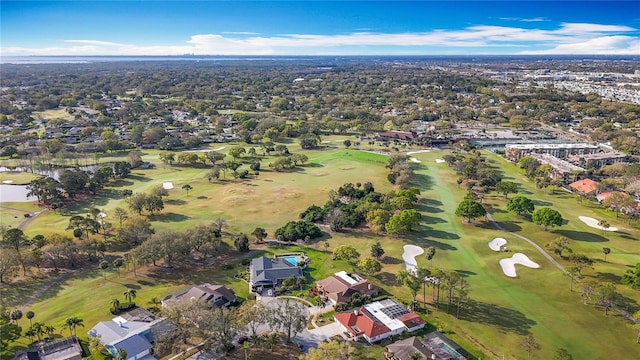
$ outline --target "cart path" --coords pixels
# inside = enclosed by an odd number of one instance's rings
[[[58,275],[52,279],[51,279],[42,285],[39,290],[29,297],[25,303],[21,306],[20,310],[24,312],[27,308],[35,302],[41,295],[55,284],[64,280],[74,273],[78,270],[71,270],[62,274]]]
[[[32,221],[43,212],[47,211],[47,209],[43,209],[34,213],[28,212],[31,216],[25,219],[17,228],[21,230],[22,230]]]
[[[503,228],[500,224],[495,221],[489,212],[487,212],[486,216],[490,223],[495,227],[500,230],[523,240],[529,243],[535,248],[546,258],[559,269],[564,273],[571,276],[567,270],[557,261],[550,256],[543,248],[539,246],[531,240],[523,236],[510,231]],[[633,324],[638,322],[633,318],[632,314],[616,305],[611,307],[616,310],[619,314],[630,320]],[[576,282],[579,282],[579,279],[576,279]]]
[[[516,233],[510,231],[504,228],[498,223],[495,221],[489,212],[487,212],[486,216],[489,221],[493,226],[502,231],[519,238],[529,243],[540,252],[543,256],[564,273],[567,274],[567,270],[541,247],[531,240],[523,236]]]

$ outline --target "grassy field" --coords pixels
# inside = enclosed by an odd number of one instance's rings
[[[8,184],[21,185],[25,185],[31,182],[31,181],[42,177],[41,175],[23,172],[4,171],[0,173],[0,183]]]
[[[386,156],[378,154],[332,148],[325,151],[309,151],[303,152],[310,158],[308,163],[289,172],[274,172],[267,167],[273,157],[265,157],[262,161],[262,169],[258,177],[248,180],[235,180],[229,172],[218,181],[209,182],[205,177],[208,169],[171,166],[165,167],[155,159],[143,156],[143,160],[155,162],[156,168],[144,170],[134,170],[130,177],[117,181],[101,195],[86,202],[80,202],[66,211],[65,216],[52,212],[43,214],[33,221],[25,231],[30,235],[66,228],[69,215],[84,215],[90,208],[97,207],[104,211],[108,216],[115,207],[128,208],[125,200],[121,195],[121,191],[127,189],[137,192],[143,192],[164,182],[172,182],[174,187],[165,199],[165,208],[161,214],[152,217],[152,225],[158,230],[170,229],[180,231],[201,223],[209,223],[218,217],[226,218],[230,231],[250,232],[257,226],[264,227],[270,233],[288,221],[294,220],[297,214],[313,203],[321,205],[326,202],[329,191],[346,182],[365,182],[375,178],[374,185],[382,189],[390,187],[384,180],[385,170],[382,166],[370,166],[386,162]],[[187,183],[194,188],[188,194],[180,188]]]
[[[485,357],[497,357],[522,358],[527,355],[520,348],[519,343],[525,334],[532,332],[543,347],[536,357],[550,359],[556,348],[563,347],[569,350],[575,358],[625,358],[638,351],[628,322],[615,314],[605,316],[598,308],[581,305],[579,295],[568,290],[569,279],[526,242],[482,224],[472,225],[464,224],[452,214],[465,192],[457,189],[456,176],[444,163],[436,164],[435,159],[443,155],[437,152],[413,155],[423,161],[423,195],[428,206],[424,209],[426,228],[423,236],[411,237],[410,241],[436,247],[435,266],[457,270],[466,275],[472,290],[470,308],[465,310],[459,321],[440,312],[434,315],[439,328],[454,332],[451,336],[467,342],[483,344]],[[571,212],[598,218],[605,216],[612,223],[611,216],[576,204],[572,195],[551,195],[540,193],[521,177],[519,170],[495,155],[488,154],[490,165],[500,168],[505,175],[524,185],[524,192],[542,204],[550,203],[568,218]],[[516,218],[504,210],[505,202],[498,196],[488,198],[487,202],[495,206],[494,216],[506,227],[524,235],[542,245],[558,237],[558,233],[542,231],[540,227]],[[517,268],[518,277],[512,279],[503,275],[497,261],[505,255],[491,251],[486,243],[497,236],[506,238],[511,252],[522,252],[541,265],[541,269]],[[637,244],[627,238],[638,239],[638,230],[629,228],[626,234],[611,235],[610,246],[628,253],[614,273],[619,277],[627,265],[640,261]],[[599,259],[602,244],[583,245],[579,239],[597,236],[599,231],[576,221],[568,222],[581,231],[571,245],[577,251]],[[637,307],[638,294],[619,285],[619,290]],[[605,271],[610,265],[601,266],[599,262],[594,267],[593,273]],[[606,328],[606,331],[594,331],[600,328]],[[515,221],[519,227],[509,225]],[[568,225],[566,231],[574,231]]]
[[[34,203],[27,202],[25,203],[0,203],[0,226],[9,227],[16,227],[22,223],[25,219],[24,214],[38,211],[40,208]]]
[[[219,263],[231,261],[235,264],[231,269],[215,266],[189,266],[188,270],[178,268],[148,267],[137,273],[109,274],[106,281],[97,270],[83,271],[48,290],[30,309],[36,312],[36,319],[57,325],[69,316],[82,316],[88,331],[96,322],[109,319],[109,301],[131,287],[138,291],[137,303],[143,305],[154,296],[161,298],[186,285],[199,282],[214,282],[229,285],[242,297],[247,297],[247,284],[232,277],[243,268],[239,263],[242,257],[304,250],[313,261],[306,272],[310,283],[342,270],[351,270],[345,262],[332,260],[330,250],[347,242],[367,257],[372,244],[378,240],[386,251],[382,271],[370,278],[406,304],[410,299],[409,291],[395,282],[395,274],[404,267],[402,260],[402,244],[437,247],[434,266],[457,271],[466,277],[471,287],[471,301],[458,320],[441,307],[438,311],[431,307],[426,319],[480,358],[527,358],[519,343],[527,333],[533,333],[543,348],[534,357],[549,359],[557,348],[564,347],[577,359],[598,358],[629,358],[639,350],[628,322],[612,311],[608,317],[595,307],[582,305],[576,292],[569,292],[569,279],[526,242],[497,230],[480,220],[475,224],[465,224],[453,214],[465,191],[456,184],[456,175],[443,163],[434,162],[444,154],[434,151],[411,155],[422,162],[416,165],[416,184],[422,191],[419,209],[423,215],[423,222],[416,232],[404,238],[385,237],[364,231],[350,231],[330,235],[309,245],[255,250],[246,255],[233,253]],[[130,179],[121,180],[93,201],[71,209],[68,214],[44,213],[25,229],[30,236],[53,228],[64,229],[71,214],[85,214],[91,206],[103,209],[108,215],[116,206],[127,207],[118,193],[122,189],[144,191],[165,181],[173,181],[174,187],[165,201],[165,210],[152,221],[157,231],[168,229],[179,231],[221,217],[228,221],[230,232],[249,232],[257,226],[265,227],[270,234],[311,204],[324,204],[329,191],[347,182],[373,182],[378,191],[391,189],[386,179],[385,156],[368,152],[342,149],[340,138],[329,138],[334,145],[322,151],[307,151],[309,164],[292,172],[277,173],[268,170],[268,159],[262,162],[264,171],[255,179],[235,182],[228,174],[227,180],[210,183],[203,177],[206,170],[164,166],[157,162],[157,152],[142,157],[157,164],[155,169],[135,171]],[[520,170],[495,155],[487,154],[489,165],[500,169],[506,177],[522,184],[522,193],[536,200],[538,204],[557,208],[569,222],[558,230],[545,232],[539,227],[506,212],[503,197],[491,195],[486,198],[494,216],[502,225],[543,245],[561,235],[570,238],[573,251],[601,260],[601,247],[607,246],[613,249],[606,262],[597,261],[587,275],[615,281],[631,264],[640,261],[637,229],[615,221],[610,213],[586,203],[581,205],[568,193],[549,194],[538,191],[522,177]],[[491,251],[486,243],[497,236],[507,238],[510,252],[522,252],[541,265],[540,269],[517,267],[518,278],[507,278],[497,263],[505,254]],[[601,231],[588,227],[576,218],[580,215],[605,218],[613,225],[625,228],[621,232],[602,235]],[[2,288],[12,305],[21,304],[29,292],[28,287],[12,287]],[[637,307],[638,293],[618,286],[631,310]],[[193,187],[188,196],[181,186],[188,183]],[[419,266],[428,267],[427,259],[418,257]],[[329,242],[329,252],[325,251],[324,241]]]

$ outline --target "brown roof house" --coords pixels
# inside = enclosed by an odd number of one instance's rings
[[[205,283],[201,285],[196,285],[185,288],[173,294],[169,295],[162,299],[162,307],[172,302],[178,302],[188,300],[201,300],[207,302],[213,307],[228,306],[235,302],[237,298],[234,291],[222,285],[213,285]]]
[[[376,296],[379,292],[379,287],[368,280],[355,273],[348,273],[344,271],[336,272],[333,276],[324,279],[317,282],[316,287],[319,295],[326,299],[330,300],[333,305],[337,305],[339,303],[345,303],[349,301],[350,297],[356,293],[358,293],[362,295],[367,294],[371,296]]]

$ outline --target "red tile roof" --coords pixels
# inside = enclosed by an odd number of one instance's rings
[[[597,190],[598,182],[594,181],[590,179],[582,179],[584,180],[579,180],[569,184],[569,187],[578,191],[585,194],[588,194],[592,192]]]
[[[365,315],[363,306],[359,310],[334,314],[335,319],[351,332],[354,336],[358,336],[364,334],[370,339],[388,332],[391,331],[387,326]],[[354,330],[354,326],[359,330],[359,331]]]
[[[411,329],[418,326],[426,324],[426,323],[419,315],[414,312],[410,312],[397,318],[399,320],[403,322],[408,329]]]

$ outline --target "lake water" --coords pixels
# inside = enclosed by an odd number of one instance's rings
[[[9,202],[28,202],[38,200],[34,197],[27,197],[28,190],[26,185],[18,185],[0,184],[0,203]]]
[[[34,197],[27,197],[28,190],[26,185],[0,184],[0,203],[7,202],[28,202],[38,200]],[[51,177],[58,180],[61,173],[64,169],[54,169],[47,171],[34,171],[38,174]],[[0,172],[5,172],[20,171],[25,170],[20,168],[14,169],[4,167],[0,167]],[[94,165],[92,166],[80,167],[79,169],[93,172],[99,167]]]

